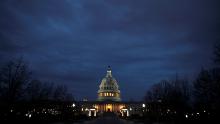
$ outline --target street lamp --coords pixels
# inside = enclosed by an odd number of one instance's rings
[[[147,106],[144,104],[142,104],[142,107],[145,108]]]
[[[75,107],[76,106],[74,102],[72,105],[72,107]]]

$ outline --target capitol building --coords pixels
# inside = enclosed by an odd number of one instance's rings
[[[122,116],[128,116],[132,114],[141,114],[143,109],[145,106],[142,102],[126,101],[122,101],[121,98],[121,91],[120,91],[118,83],[114,77],[113,77],[111,68],[108,66],[106,75],[105,76],[101,81],[99,88],[97,92],[97,100],[95,101],[89,101],[85,100],[80,102],[80,107],[81,111],[89,116],[96,116],[105,112],[113,112]]]

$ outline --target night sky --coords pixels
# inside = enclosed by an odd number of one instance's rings
[[[102,78],[105,76],[108,64],[112,67],[112,72],[119,84],[123,101],[131,99],[138,100],[142,99],[147,89],[153,84],[163,79],[171,79],[178,73],[180,76],[192,79],[202,67],[211,67],[213,64],[212,60],[213,54],[213,44],[219,41],[220,37],[220,5],[218,0],[96,0],[0,0],[0,63],[22,56],[28,62],[30,67],[33,72],[33,77],[45,81],[52,81],[58,84],[63,84],[67,85],[70,91],[78,101],[85,97],[94,101],[97,97],[97,90]]]

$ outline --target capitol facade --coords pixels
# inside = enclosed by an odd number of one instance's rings
[[[143,110],[143,104],[145,108],[145,106],[142,102],[128,101],[130,102],[122,101],[121,98],[121,92],[120,92],[118,83],[114,77],[113,77],[111,68],[108,66],[106,75],[105,76],[101,81],[99,88],[97,92],[97,99],[96,101],[92,101],[84,100],[80,102],[79,103],[79,104],[81,111],[89,116],[96,116],[105,112],[113,112],[119,115],[124,116],[129,116],[132,114],[142,114]]]

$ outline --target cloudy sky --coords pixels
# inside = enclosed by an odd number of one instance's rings
[[[107,66],[110,65],[114,76],[119,84],[123,100],[133,99],[138,100],[142,99],[146,90],[153,84],[163,79],[170,79],[177,73],[183,77],[187,77],[190,79],[195,76],[202,66],[207,67],[213,65],[212,60],[213,44],[219,41],[220,37],[220,8],[218,0],[0,0],[0,63],[3,63],[11,59],[22,56],[28,63],[33,72],[33,78],[38,78],[44,81],[52,81],[58,84],[65,84],[76,98],[80,100],[85,97],[91,100],[95,100],[97,95],[98,86],[106,73]]]

